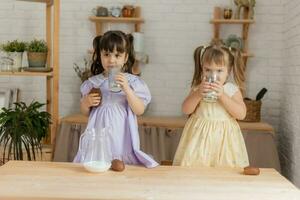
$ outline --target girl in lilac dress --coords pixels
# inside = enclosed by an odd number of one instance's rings
[[[94,49],[93,62],[91,68],[92,76],[81,85],[81,91],[82,95],[81,104],[81,112],[89,117],[87,128],[90,129],[100,130],[109,126],[112,130],[109,138],[113,159],[120,159],[126,164],[139,165],[143,165],[149,168],[155,167],[159,164],[149,156],[140,150],[139,135],[136,115],[142,115],[151,98],[150,92],[146,84],[139,77],[132,74],[132,68],[135,61],[133,47],[133,38],[131,34],[127,35],[120,31],[108,31],[102,36],[96,36],[93,42]],[[108,71],[113,66],[123,66],[121,70],[123,73],[116,74],[115,81],[123,88],[121,92],[116,93],[109,91],[108,76]],[[100,88],[103,97],[93,93],[89,94],[92,88]],[[81,162],[80,158],[83,152],[79,150],[73,162]]]

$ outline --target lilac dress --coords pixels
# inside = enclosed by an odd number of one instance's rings
[[[92,109],[90,113],[87,128],[92,129],[93,127],[96,131],[106,127],[112,127],[112,135],[109,136],[110,143],[113,159],[119,159],[123,160],[125,164],[139,165],[143,165],[149,168],[155,167],[159,164],[149,156],[140,150],[140,146],[138,128],[136,115],[133,112],[129,106],[124,91],[117,93],[110,92],[108,85],[108,79],[101,74],[88,78],[81,86],[81,91],[82,95],[87,95],[93,87],[96,88],[100,88],[102,95],[101,105]],[[150,102],[151,98],[150,92],[146,84],[137,76],[126,73],[126,77],[130,86],[138,97],[143,100],[145,107]],[[74,159],[74,162],[80,162],[80,159],[82,152],[78,151]]]

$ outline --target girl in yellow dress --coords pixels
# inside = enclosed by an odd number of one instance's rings
[[[236,119],[240,120],[244,118],[246,114],[246,109],[241,92],[243,88],[244,74],[244,67],[241,52],[233,48],[229,48],[219,45],[213,45],[207,47],[201,46],[197,48],[194,53],[195,67],[191,91],[182,104],[182,111],[186,114],[190,116],[184,128],[177,151],[176,152],[173,164],[184,166],[201,166],[224,167],[244,167],[249,165],[248,157],[243,137],[239,126]],[[205,77],[210,73],[217,74],[218,78],[216,82],[208,82]],[[218,99],[214,102],[206,98],[212,94]],[[232,74],[233,81],[229,83],[229,80]]]

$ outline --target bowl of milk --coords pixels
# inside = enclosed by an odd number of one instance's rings
[[[104,172],[110,169],[111,165],[112,164],[107,162],[101,161],[88,161],[90,162],[85,162],[83,165],[84,167],[87,171],[95,173]]]

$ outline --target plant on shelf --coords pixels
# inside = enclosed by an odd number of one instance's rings
[[[75,62],[73,67],[76,73],[83,83],[86,80],[92,75],[90,70],[91,62],[92,61],[88,61],[85,57],[84,60],[84,67],[82,68],[81,69],[77,63],[76,64]]]
[[[51,124],[51,115],[47,112],[38,110],[45,105],[36,101],[27,106],[24,102],[18,102],[14,103],[16,108],[8,108],[10,109],[2,108],[0,115],[0,143],[2,155],[2,162],[4,163],[7,161],[12,159],[17,160],[23,160],[26,156],[28,160],[36,160],[38,154],[42,155],[42,145],[41,143],[42,139],[47,137],[49,125]]]
[[[40,40],[34,39],[28,43],[26,48],[28,57],[28,61],[29,67],[42,67],[44,68],[46,66],[47,56],[48,49],[47,44],[44,40]]]
[[[1,45],[1,50],[5,51],[6,52],[24,52],[26,48],[26,43],[21,41],[15,40],[13,41],[9,41]]]
[[[9,58],[13,61],[12,66],[12,71],[18,71],[20,70],[22,66],[22,62],[23,52],[25,51],[26,47],[26,43],[22,41],[14,40],[12,41],[8,41],[5,43],[0,45],[0,49],[5,52],[6,52],[7,56],[5,56]]]

